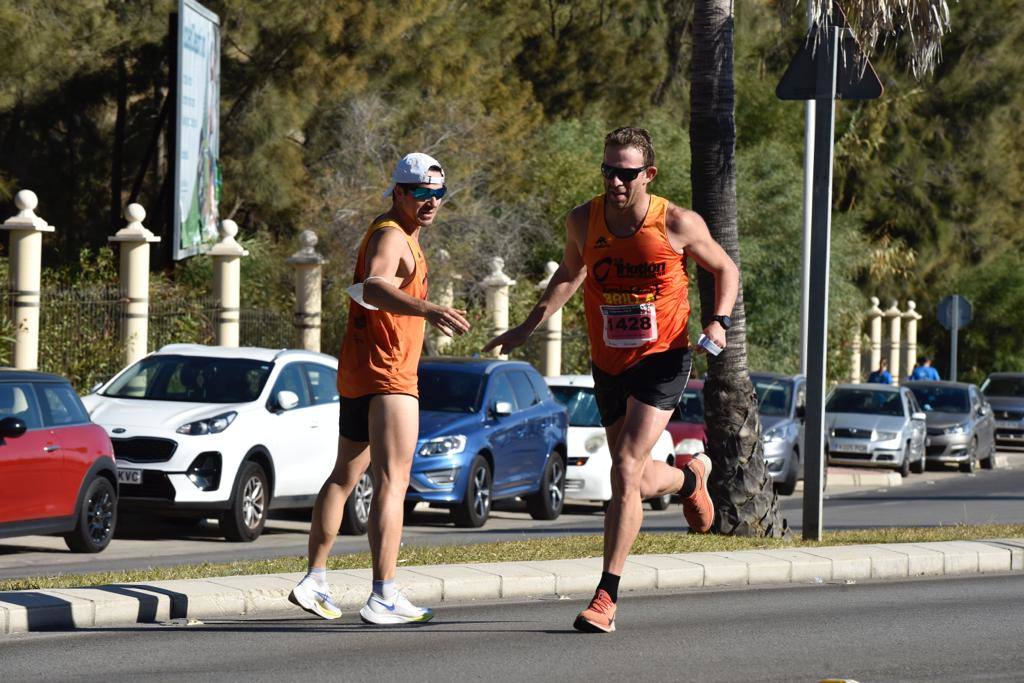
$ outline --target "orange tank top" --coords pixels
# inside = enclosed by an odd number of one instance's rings
[[[339,358],[338,390],[345,398],[357,398],[371,394],[406,394],[418,397],[418,366],[424,339],[425,321],[422,317],[394,314],[379,310],[370,310],[350,299],[348,314],[348,320]],[[396,221],[379,216],[369,228],[359,247],[353,283],[363,282],[365,275],[367,245],[374,234],[383,229],[398,229],[405,235],[415,260],[415,270],[400,288],[406,295],[421,299],[427,299],[427,264],[422,250],[417,240],[407,234]]]
[[[604,195],[591,200],[583,256],[588,273],[584,282],[584,304],[588,327],[592,361],[598,368],[610,374],[621,373],[647,355],[688,346],[687,325],[689,315],[688,282],[684,255],[678,254],[669,241],[666,229],[667,199],[651,195],[649,209],[641,227],[629,237],[617,237],[608,230],[604,216]]]

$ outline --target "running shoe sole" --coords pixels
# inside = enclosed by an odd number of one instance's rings
[[[578,631],[586,633],[609,633],[615,631],[615,627],[614,618],[610,623],[609,628],[605,628],[588,620],[580,614],[574,622],[573,627]]]
[[[314,601],[310,604],[306,604],[298,597],[294,589],[290,593],[288,597],[288,601],[307,612],[315,616],[328,620],[334,620],[343,616],[340,610],[335,614],[327,612],[321,608],[318,602]]]
[[[702,463],[703,467],[702,483],[700,488],[703,492],[704,496],[707,496],[709,502],[713,507],[707,487],[707,483],[711,474],[712,466],[710,458],[705,453],[699,453],[694,459],[698,460]],[[691,523],[691,530],[697,533],[706,533],[707,529],[702,531],[697,529]],[[685,514],[685,500],[684,502],[684,518],[686,518],[688,525],[690,521]],[[712,524],[714,515],[712,509]]]
[[[424,623],[431,621],[434,617],[434,612],[428,612],[418,617],[407,617],[395,614],[382,614],[369,609],[365,606],[359,610],[360,618],[364,623],[374,625],[388,625],[392,626],[399,625]]]

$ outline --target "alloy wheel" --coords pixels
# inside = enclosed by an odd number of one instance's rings
[[[353,492],[355,498],[354,509],[358,520],[361,525],[365,525],[368,521],[369,513],[374,491],[373,481],[369,475],[365,472],[358,482]]]
[[[477,468],[473,475],[473,509],[476,516],[481,517],[486,515],[489,509],[490,503],[490,491],[487,480],[487,468],[482,466]]]
[[[112,532],[111,527],[115,509],[114,500],[109,491],[102,491],[97,495],[93,496],[88,502],[86,518],[88,526],[88,533],[93,541],[98,544],[102,543]]]
[[[265,495],[263,483],[259,476],[252,476],[246,483],[243,490],[242,501],[242,521],[248,529],[254,529],[258,527],[265,513]]]
[[[561,508],[564,496],[564,470],[561,459],[557,455],[553,455],[551,475],[548,485],[548,494],[551,510],[558,510]]]

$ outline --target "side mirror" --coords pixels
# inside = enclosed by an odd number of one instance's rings
[[[8,417],[0,420],[0,438],[14,438],[19,437],[24,434],[27,429],[25,422],[21,419],[16,417]]]
[[[922,421],[926,421],[928,416],[923,412],[916,412],[911,414],[911,420]]]
[[[805,418],[806,410],[805,405],[798,405],[795,412],[797,418],[801,420]]]
[[[277,393],[276,397],[276,401],[279,408],[284,411],[290,410],[296,407],[299,402],[299,398],[293,391],[283,390]]]
[[[979,417],[987,416],[990,412],[989,406],[985,404],[981,404],[979,407],[977,412]]]
[[[494,415],[499,417],[511,415],[513,411],[512,403],[504,401],[500,401],[495,403],[493,410]]]
[[[91,387],[88,393],[91,394],[96,393],[99,389],[99,388],[103,386],[103,382],[98,382]]]

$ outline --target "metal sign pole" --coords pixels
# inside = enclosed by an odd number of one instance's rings
[[[958,332],[960,325],[960,318],[959,303],[960,297],[955,295],[952,299],[951,331],[950,372],[950,380],[956,382],[957,378]]]
[[[807,357],[804,459],[805,471],[802,536],[807,540],[820,540],[822,536],[822,486],[824,471],[824,406],[827,359],[827,341],[830,235],[835,99],[840,28],[828,25],[826,37],[818,46],[817,71],[813,211],[809,288],[808,343]]]
[[[805,139],[803,205],[803,232],[802,255],[801,289],[800,354],[800,373],[806,376],[807,370],[808,323],[810,274],[810,250],[812,227],[812,214],[816,101],[808,98],[805,105]],[[808,28],[813,28],[813,4],[808,2]]]

